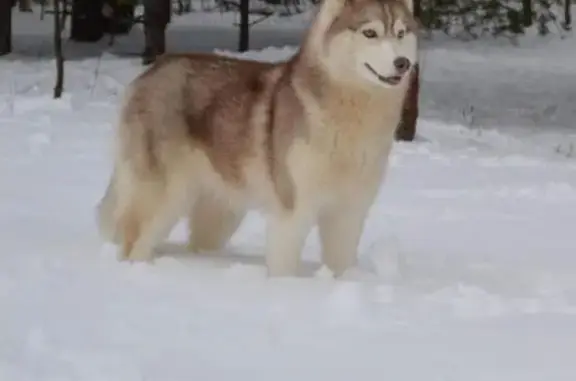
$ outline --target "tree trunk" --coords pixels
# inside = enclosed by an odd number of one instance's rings
[[[420,85],[419,76],[419,65],[416,64],[411,75],[410,80],[409,88],[403,103],[402,118],[395,132],[395,139],[403,141],[411,141],[415,139],[417,121],[419,113],[419,89]],[[419,19],[421,15],[421,0],[413,0],[413,13],[416,19]]]
[[[410,141],[414,140],[416,133],[416,128],[419,111],[418,103],[419,101],[419,66],[416,65],[410,79],[410,86],[404,102],[401,122],[400,123],[396,131],[396,140]]]
[[[32,12],[32,4],[31,0],[18,0],[18,2],[19,10],[22,12]]]
[[[70,39],[75,41],[86,42],[97,42],[103,37],[105,28],[106,20],[103,15],[102,11],[104,0],[73,0],[72,5],[72,13]]]
[[[572,28],[571,27],[572,22],[571,11],[571,0],[564,0],[564,29],[569,32]]]
[[[249,22],[250,0],[240,0],[240,15],[239,38],[239,52],[246,52],[249,48],[249,29],[250,27]]]
[[[61,17],[60,0],[54,0],[54,51],[56,63],[56,80],[54,90],[54,98],[60,98],[62,94],[63,90],[64,72],[64,61],[62,49],[62,40],[61,36],[62,32]]]
[[[168,25],[171,21],[172,6],[170,0],[144,0],[142,3],[144,7],[144,24],[145,46],[143,54],[143,64],[147,65],[155,61],[158,56],[164,54],[166,50],[166,30]]]
[[[422,21],[420,20],[421,16],[421,10],[422,12],[421,5],[421,0],[413,0],[413,14],[415,18],[419,21]]]
[[[522,0],[522,22],[524,26],[525,27],[529,27],[533,24],[532,7],[532,0]]]
[[[12,8],[13,4],[12,0],[0,0],[0,56],[10,53],[12,50]]]

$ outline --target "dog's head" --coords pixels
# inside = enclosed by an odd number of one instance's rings
[[[392,88],[405,81],[417,60],[417,23],[412,14],[412,0],[323,0],[313,33],[323,33],[323,38],[316,54],[322,64],[335,79],[358,82]]]

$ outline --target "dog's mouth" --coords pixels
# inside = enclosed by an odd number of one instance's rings
[[[395,86],[395,85],[399,84],[402,79],[402,75],[387,76],[383,76],[376,71],[372,66],[367,63],[364,63],[364,66],[373,74],[378,78],[378,80],[389,85]]]

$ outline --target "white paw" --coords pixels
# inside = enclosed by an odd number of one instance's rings
[[[390,236],[376,241],[366,250],[364,255],[361,258],[361,262],[374,273],[375,273],[377,277],[386,281],[396,281],[404,277],[405,269],[404,257],[402,256],[399,242],[395,237]]]
[[[326,280],[334,279],[334,274],[326,265],[322,265],[314,274],[314,278]]]

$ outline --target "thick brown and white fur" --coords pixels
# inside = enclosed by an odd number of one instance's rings
[[[132,260],[151,260],[157,243],[166,237],[180,217],[188,217],[191,227],[189,246],[193,252],[218,250],[227,244],[248,210],[259,209],[267,219],[266,263],[269,276],[291,276],[297,272],[302,248],[311,229],[317,224],[322,246],[322,261],[337,277],[354,264],[365,220],[383,178],[408,86],[410,73],[417,59],[417,38],[410,0],[323,0],[298,53],[286,62],[272,64],[208,54],[166,55],[129,85],[117,132],[114,168],[106,194],[97,207],[101,234],[120,245],[120,258]]]

